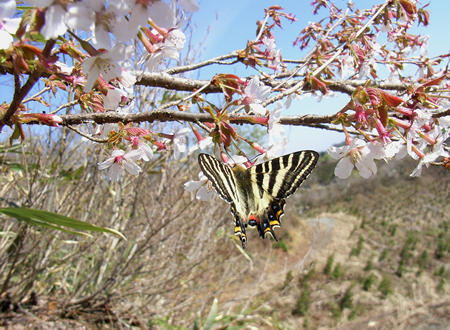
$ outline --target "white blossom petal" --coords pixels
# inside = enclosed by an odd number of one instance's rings
[[[250,105],[250,108],[252,112],[258,115],[262,115],[262,116],[266,114],[267,113],[267,109],[262,106],[262,105],[258,103],[255,103]]]
[[[63,34],[67,31],[67,27],[65,23],[66,12],[62,6],[58,5],[53,5],[48,7],[45,13],[45,23],[41,31],[42,35],[47,39],[55,39],[59,36]]]
[[[349,152],[350,148],[349,146],[346,146],[338,147],[333,146],[328,148],[328,154],[334,159],[340,159],[346,155]]]
[[[192,180],[185,183],[184,184],[184,189],[188,192],[192,192],[200,188],[203,184],[201,181],[194,181]]]
[[[202,186],[197,192],[196,197],[198,200],[205,201],[211,200],[215,195],[215,193],[211,190],[204,186]]]
[[[108,168],[113,165],[114,162],[114,158],[109,158],[104,161],[99,163],[98,162],[98,166],[99,170],[103,170],[107,168]]]
[[[119,164],[115,163],[110,167],[109,175],[112,181],[117,181],[119,180],[122,173],[122,168]]]
[[[120,101],[121,103],[122,96],[126,96],[125,92],[117,88],[113,88],[115,89],[109,89],[106,96],[104,97],[103,101],[103,105],[106,111],[107,110],[116,110],[119,105]]]
[[[338,177],[342,179],[346,179],[350,176],[354,166],[349,157],[343,157],[337,164],[334,171],[334,174]]]
[[[139,174],[142,170],[140,166],[135,163],[135,162],[131,160],[126,160],[128,161],[124,161],[123,164],[124,167],[130,174],[135,175]]]
[[[175,26],[176,22],[176,19],[172,9],[165,3],[161,1],[157,1],[152,3],[152,4],[149,8],[150,16],[155,23],[160,27],[168,29]]]
[[[21,18],[8,18],[3,20],[3,29],[12,34],[16,33],[21,21]],[[1,20],[1,15],[0,18]]]
[[[79,3],[76,3],[70,7],[69,7],[67,16],[66,23],[71,29],[76,30],[91,31],[94,25],[95,17],[95,11],[85,5],[83,1]]]
[[[190,12],[195,12],[199,10],[199,6],[197,0],[180,0],[180,5],[182,9],[187,11]]]
[[[13,41],[13,38],[11,34],[5,30],[0,30],[0,49],[6,49],[10,47]]]
[[[149,161],[152,159],[153,159],[154,154],[152,148],[146,143],[140,143],[138,148],[143,151],[143,153],[141,157],[141,159],[145,161]]]
[[[355,165],[359,172],[360,176],[367,179],[371,176],[376,174],[377,172],[377,168],[373,158],[368,157],[364,157],[361,161],[357,162],[356,163]]]
[[[16,11],[16,1],[14,0],[5,0],[0,2],[0,19],[8,18],[12,18],[14,15]]]

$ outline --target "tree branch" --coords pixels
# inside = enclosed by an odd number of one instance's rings
[[[77,114],[67,115],[61,115],[63,126],[79,125],[85,123],[94,123],[98,124],[115,123],[132,123],[149,122],[147,123],[158,122],[176,121],[196,123],[214,122],[214,120],[208,113],[193,113],[171,110],[157,110],[147,112],[126,114],[114,112]],[[337,114],[320,116],[315,115],[285,116],[280,118],[279,123],[283,125],[302,126],[310,126],[318,128],[331,129],[321,124],[329,124],[336,120]],[[235,114],[228,117],[230,123],[237,124],[259,124],[253,115],[249,115]],[[435,118],[446,116],[450,114],[450,109],[443,112],[434,114]],[[37,122],[31,122],[27,124],[40,124]]]
[[[18,80],[16,78],[16,86],[14,94],[13,99],[8,109],[0,120],[0,132],[3,126],[5,125],[18,109],[23,100],[40,77],[43,71],[40,66],[33,71],[24,85],[20,89]],[[42,52],[42,58],[44,59],[48,57],[56,41],[53,39],[49,39],[46,43]]]
[[[158,73],[147,73],[141,74],[140,78],[136,83],[137,85],[141,85],[153,87],[158,87],[180,91],[194,91],[203,87],[210,82],[206,80],[198,80],[172,76],[164,72],[160,72]],[[363,86],[369,83],[365,80],[351,80],[333,81],[330,80],[326,81],[328,89],[333,91],[340,92],[347,94],[351,94],[356,87]],[[407,89],[406,84],[396,83],[376,83],[370,82],[371,86],[377,87],[382,89],[403,91]],[[220,87],[212,85],[210,85],[201,92],[206,93],[221,93],[222,91]],[[271,87],[274,87],[280,84],[274,81],[263,80],[265,84]],[[288,90],[300,82],[296,80],[284,85]],[[277,76],[278,79],[281,76]]]
[[[206,80],[198,80],[172,76],[164,72],[160,72],[158,73],[145,73],[141,74],[137,73],[137,76],[141,78],[136,82],[136,85],[141,85],[155,87],[160,87],[173,90],[182,91],[194,91],[201,88],[210,82]],[[205,93],[219,93],[223,91],[218,86],[211,85],[202,91]]]
[[[170,110],[158,110],[149,112],[126,114],[114,112],[64,115],[60,115],[63,121],[62,126],[77,125],[84,123],[94,123],[101,124],[122,122],[124,124],[132,122],[136,123],[143,122],[165,122],[170,121],[197,122],[214,122],[214,120],[209,114],[203,113],[193,113]],[[336,117],[336,115],[321,116],[309,115],[301,116],[288,116],[280,118],[280,124],[287,125],[305,125],[325,123],[331,123]],[[241,124],[255,124],[254,116],[244,115],[231,115],[229,118],[230,123]]]

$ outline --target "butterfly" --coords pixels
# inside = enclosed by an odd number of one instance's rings
[[[304,150],[285,155],[247,168],[240,165],[229,166],[210,155],[202,153],[198,155],[198,161],[202,171],[212,184],[215,190],[221,198],[230,204],[231,211],[235,219],[234,233],[238,236],[244,249],[247,241],[246,226],[256,227],[261,238],[265,238],[268,233],[277,241],[274,229],[281,226],[281,217],[284,213],[285,198],[293,194],[300,185],[309,175],[317,163],[319,155],[316,151]]]

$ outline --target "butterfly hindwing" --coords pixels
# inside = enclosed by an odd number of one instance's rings
[[[252,181],[256,182],[259,185],[270,195],[277,199],[285,198],[294,193],[299,186],[306,178],[309,175],[316,164],[319,156],[317,152],[307,150],[293,153],[270,160],[264,163],[258,164],[250,168]]]

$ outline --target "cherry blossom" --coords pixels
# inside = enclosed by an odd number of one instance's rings
[[[95,127],[95,130],[93,135],[103,138],[107,138],[110,132],[119,130],[118,129],[118,124],[114,123],[106,123],[108,124],[99,125]]]
[[[196,144],[189,149],[188,154],[192,154],[194,152],[198,150],[205,150],[210,147],[214,145],[212,137],[209,136],[202,139]]]
[[[146,70],[152,72],[158,71],[158,68],[165,58],[169,58],[175,60],[179,60],[179,53],[184,47],[186,41],[186,37],[182,31],[175,28],[162,35],[154,28],[151,32],[155,39],[159,40],[159,41],[151,45],[151,52],[147,59],[145,60]],[[149,41],[144,39],[144,43]]]
[[[135,36],[138,31],[139,26],[145,26],[151,14],[152,1],[143,1],[138,0],[134,1],[130,1],[133,3],[129,9],[131,12],[129,19],[121,29],[117,29],[120,31],[114,31],[114,35],[118,36],[124,41],[130,37],[130,33]]]
[[[104,100],[103,105],[105,110],[116,110],[119,106],[122,100],[122,98],[127,96],[126,92],[120,89],[116,88],[113,88],[108,90],[107,94],[104,98]]]
[[[64,34],[67,30],[66,22],[67,14],[66,9],[62,5],[60,1],[56,0],[28,0],[29,3],[36,6],[40,8],[46,8],[45,13],[45,23],[41,30],[42,35],[47,39],[55,39],[59,36]]]
[[[360,139],[356,138],[351,141],[350,145],[346,145],[341,147],[331,147],[327,150],[330,156],[335,159],[340,159],[336,167],[334,172],[337,177],[344,179],[349,177],[354,167],[356,167],[363,178],[367,178],[376,174],[377,168],[374,160],[374,156],[366,142]]]
[[[354,71],[355,73],[353,62],[354,64],[354,59],[351,55],[347,54],[345,55],[340,57],[340,62],[341,64],[340,69],[341,79],[345,79],[354,74]]]
[[[104,0],[85,0],[75,3],[69,7],[68,12],[67,25],[74,30],[79,29],[92,33],[92,43],[99,48],[110,49],[112,41],[112,36],[120,42],[128,41],[131,37],[135,36],[138,30],[138,26],[145,20],[126,20],[125,16],[130,10],[134,9],[124,0],[110,1],[106,8]],[[142,14],[147,18],[148,14],[140,8],[136,8],[136,11]]]
[[[266,99],[270,92],[270,88],[259,81],[259,77],[254,77],[247,82],[247,86],[244,89],[244,96],[242,102],[250,111],[256,114],[262,115],[266,114],[267,110],[260,104]]]
[[[165,3],[161,1],[154,1],[149,7],[150,16],[154,23],[161,28],[168,29],[176,26],[176,17],[173,10],[170,6]]]
[[[414,159],[419,159],[419,162],[417,166],[410,175],[413,176],[420,176],[424,164],[427,168],[432,162],[434,162],[441,157],[448,157],[450,156],[449,152],[445,149],[445,143],[449,136],[449,132],[450,120],[447,118],[439,118],[438,122],[441,125],[436,125],[431,129],[424,129],[428,126],[426,122],[427,114],[423,112],[419,112],[418,120],[411,127],[407,135],[407,150],[409,155]]]
[[[231,166],[240,165],[245,163],[249,161],[248,160],[246,157],[239,155],[233,155],[227,158],[225,163]]]
[[[182,31],[178,29],[172,29],[168,34],[164,40],[164,42],[161,48],[162,53],[165,57],[177,60],[179,59],[179,53],[184,47],[186,41],[186,37]]]
[[[184,152],[186,151],[187,137],[187,136],[190,131],[188,128],[182,128],[175,132],[173,139],[174,155],[174,159],[179,159]]]
[[[100,74],[107,81],[120,76],[122,72],[121,67],[119,63],[125,58],[126,49],[125,45],[121,44],[117,44],[113,49],[109,51],[105,51],[98,55],[89,57],[83,62],[82,66],[83,70],[88,76],[87,81],[85,87],[86,92],[90,91],[93,87]]]
[[[258,161],[263,161],[271,159],[280,156],[288,142],[286,133],[286,129],[279,122],[281,115],[282,107],[280,103],[277,103],[274,110],[271,111],[269,115],[268,128],[268,147],[265,153],[258,157]]]
[[[410,176],[414,177],[421,176],[423,165],[427,167],[438,158],[442,156],[443,157],[449,157],[450,155],[450,154],[443,149],[439,149],[435,151],[434,151],[423,156],[416,167],[410,175]]]
[[[139,174],[142,170],[140,166],[134,162],[138,160],[142,157],[142,152],[138,150],[133,150],[126,152],[120,149],[116,149],[112,152],[111,157],[100,163],[98,165],[99,170],[103,170],[109,168],[109,175],[112,181],[118,181],[124,169],[129,173],[133,175]]]
[[[215,194],[213,190],[209,188],[209,181],[207,177],[202,173],[204,172],[199,172],[198,176],[200,180],[196,181],[192,180],[185,183],[184,185],[184,189],[188,192],[193,193],[191,192],[197,191],[196,194],[196,199],[204,201],[207,201],[211,199],[215,196]]]
[[[148,144],[149,143],[144,142],[138,137],[134,137],[130,139],[131,141],[132,148],[140,153],[140,158],[138,159],[141,159],[145,161],[149,161],[153,159],[154,153],[152,149]]]
[[[276,47],[276,43],[275,38],[271,37],[271,38],[264,36],[262,40],[263,45],[266,46],[266,50],[265,55],[267,56],[268,62],[268,67],[274,70],[279,70],[282,68],[281,61],[281,51]]]
[[[16,10],[16,0],[8,0],[0,2],[0,49],[5,49],[11,46],[12,42],[13,42],[13,38],[11,34],[15,33],[20,23],[21,19],[19,18],[13,18],[14,14]]]

